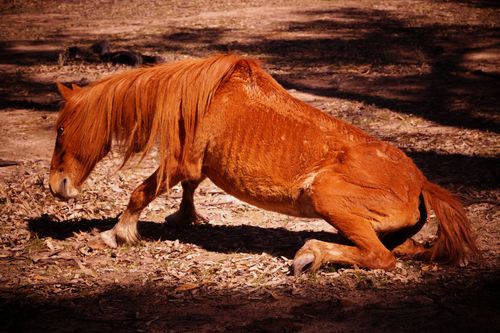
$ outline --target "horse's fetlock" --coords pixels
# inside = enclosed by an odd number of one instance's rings
[[[123,225],[119,223],[112,229],[114,229],[117,240],[118,239],[122,242],[128,244],[132,244],[137,243],[139,239],[136,225],[129,224]]]
[[[382,265],[384,270],[394,270],[396,267],[396,260],[393,256],[391,259],[385,261]]]
[[[366,267],[374,269],[393,270],[396,266],[396,259],[394,255],[390,252],[384,252],[383,253],[377,252],[369,252],[364,254],[363,257],[364,259],[362,263]]]
[[[378,257],[376,261],[375,260],[377,268],[383,269],[389,271],[387,270],[392,270],[396,268],[396,259],[393,254],[390,252]]]

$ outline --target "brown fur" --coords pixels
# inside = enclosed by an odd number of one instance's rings
[[[191,195],[200,181],[206,176],[230,194],[259,207],[292,215],[323,218],[351,240],[355,246],[346,246],[309,240],[297,254],[294,263],[297,272],[310,264],[314,270],[326,261],[389,269],[394,267],[394,254],[460,263],[466,256],[477,252],[463,208],[448,192],[428,181],[409,158],[397,148],[373,138],[357,128],[330,116],[292,97],[253,60],[233,55],[221,55],[199,60],[189,60],[172,64],[134,70],[115,75],[78,90],[59,87],[66,100],[57,125],[64,128],[64,135],[58,136],[51,169],[51,187],[57,196],[58,188],[70,181],[78,187],[95,165],[109,150],[114,139],[124,149],[124,164],[135,152],[145,154],[157,143],[161,154],[159,169],[133,193],[127,210],[117,226],[103,235],[104,242],[115,247],[117,240],[131,242],[137,240],[136,227],[140,212],[155,197],[182,180],[184,189],[189,189],[175,218],[192,220],[196,217]],[[419,199],[423,193],[426,207],[433,207],[441,224],[440,237],[432,249],[410,248],[410,241],[391,253],[381,242],[376,234],[404,234],[403,243],[420,218]]]

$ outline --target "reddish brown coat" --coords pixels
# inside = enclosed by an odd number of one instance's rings
[[[160,150],[159,169],[133,193],[128,207],[116,227],[103,234],[103,241],[114,247],[118,241],[134,242],[137,238],[137,221],[143,208],[159,194],[182,180],[185,193],[180,210],[174,217],[191,222],[196,216],[191,196],[198,184],[205,176],[230,194],[259,207],[291,215],[323,218],[353,242],[354,247],[310,240],[299,250],[294,261],[296,273],[310,264],[313,270],[327,262],[389,269],[395,266],[394,254],[418,258],[463,262],[477,251],[464,210],[456,199],[443,189],[427,180],[411,160],[397,148],[370,136],[361,130],[326,114],[291,96],[253,60],[233,55],[220,55],[201,60],[192,60],[123,72],[81,89],[59,87],[66,101],[58,122],[59,133],[52,161],[50,185],[53,193],[61,197],[73,196],[98,161],[109,152],[113,141],[123,146],[124,163],[134,154],[140,152],[145,154],[157,143]],[[419,219],[424,219],[423,200],[427,209],[433,208],[441,224],[440,238],[430,250],[408,239],[420,228]],[[378,237],[389,234],[398,242],[389,245]]]

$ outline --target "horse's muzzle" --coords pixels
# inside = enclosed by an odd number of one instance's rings
[[[53,174],[51,173],[49,181],[49,187],[52,194],[58,198],[65,200],[76,197],[80,191],[73,185],[71,180],[68,176],[63,173],[57,173]]]

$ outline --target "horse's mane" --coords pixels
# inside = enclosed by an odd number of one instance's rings
[[[243,61],[248,65],[256,62],[236,55],[218,55],[200,60],[187,60],[174,63],[132,70],[108,77],[74,93],[66,102],[57,122],[57,127],[63,127],[68,140],[79,138],[83,141],[77,143],[84,159],[80,161],[86,170],[90,170],[109,150],[114,139],[124,151],[123,166],[135,153],[143,152],[143,158],[157,142],[159,144],[160,160],[157,185],[168,180],[167,166],[176,161],[182,163],[186,159],[194,141],[196,128],[208,107],[217,89],[223,81],[231,75],[239,62]]]

